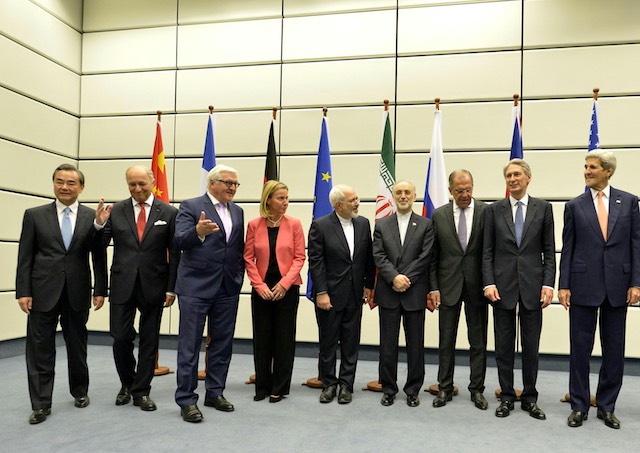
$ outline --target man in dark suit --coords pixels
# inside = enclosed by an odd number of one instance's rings
[[[56,199],[54,203],[25,210],[19,247],[16,283],[16,294],[20,307],[28,316],[26,343],[26,357],[30,397],[33,411],[29,419],[29,424],[37,424],[45,421],[51,410],[54,379],[56,326],[60,320],[67,351],[70,393],[75,399],[75,406],[81,408],[88,406],[90,401],[88,395],[89,376],[87,362],[87,332],[86,325],[91,304],[91,270],[89,264],[89,253],[92,259],[94,276],[93,304],[96,311],[102,307],[107,287],[105,250],[102,246],[102,234],[96,231],[93,225],[95,211],[78,203],[77,199],[84,187],[84,175],[71,164],[61,164],[53,173],[53,189]]]
[[[114,340],[113,347],[114,358],[121,385],[115,404],[119,406],[128,404],[133,395],[133,403],[144,411],[156,411],[155,402],[149,397],[158,347],[160,325],[163,307],[171,306],[175,299],[174,289],[179,258],[179,253],[171,249],[174,232],[177,209],[155,198],[151,192],[154,180],[152,171],[142,166],[132,166],[126,172],[126,178],[131,197],[114,205],[105,207],[104,200],[100,201],[96,214],[96,224],[104,228],[104,247],[108,246],[112,238],[114,243],[114,255],[111,269],[110,302],[110,333]],[[140,311],[138,365],[133,353],[136,333],[134,326],[136,311]]]
[[[640,218],[637,196],[611,187],[609,181],[616,168],[616,157],[610,152],[596,150],[586,154],[584,172],[587,191],[566,204],[564,216],[563,243],[560,266],[559,299],[562,305],[569,310],[571,351],[570,356],[570,397],[572,408],[568,421],[569,427],[578,427],[587,419],[590,402],[589,375],[589,362],[593,347],[598,314],[600,315],[600,335],[602,346],[602,359],[596,396],[598,418],[603,420],[607,427],[620,429],[620,422],[614,414],[615,404],[622,385],[624,365],[625,335],[627,305],[637,303],[640,297]]]
[[[516,319],[520,320],[522,355],[523,391],[521,397],[521,408],[534,418],[543,420],[547,417],[537,404],[538,393],[536,387],[539,343],[542,324],[542,310],[551,303],[555,278],[555,250],[553,214],[550,203],[529,196],[526,191],[531,179],[531,169],[523,159],[512,159],[504,168],[504,175],[510,196],[503,200],[496,201],[485,210],[482,273],[483,271],[484,294],[494,306],[495,353],[501,392],[501,402],[495,413],[497,417],[507,417],[513,409],[516,397],[513,384],[516,329]]]
[[[343,185],[335,185],[328,196],[335,211],[314,221],[310,228],[308,245],[309,267],[313,281],[313,298],[316,303],[316,311],[319,328],[320,355],[319,360],[320,376],[323,383],[323,390],[319,399],[321,403],[329,403],[335,398],[339,384],[338,403],[343,404],[351,403],[357,361],[361,327],[362,306],[369,298],[374,285],[375,269],[373,261],[371,232],[368,219],[358,216],[359,198],[351,187]],[[336,377],[336,353],[339,344],[341,352],[340,374]]]
[[[398,355],[398,342],[401,319],[404,325],[406,344],[408,372],[404,391],[407,396],[407,406],[416,407],[420,404],[419,392],[424,382],[424,333],[425,313],[428,289],[427,275],[433,249],[434,233],[432,222],[428,219],[417,215],[411,210],[416,197],[415,186],[407,181],[399,181],[391,188],[397,212],[376,222],[374,231],[373,248],[374,261],[378,269],[378,275],[375,294],[375,300],[379,308],[380,342],[379,374],[383,392],[381,403],[384,407],[392,405],[398,392],[397,377]]]
[[[469,389],[472,401],[478,409],[484,410],[488,409],[488,403],[483,394],[485,388],[488,311],[489,301],[483,297],[482,272],[482,245],[484,230],[484,212],[487,206],[484,202],[473,198],[473,177],[469,171],[461,169],[451,173],[449,177],[449,188],[453,201],[435,210],[432,217],[435,233],[434,259],[430,268],[431,297],[435,307],[439,310],[439,369],[438,374],[439,392],[432,402],[434,407],[442,407],[452,399],[455,361],[455,348],[461,309],[463,301],[469,345],[470,377]]]
[[[211,340],[208,351],[207,375],[205,381],[206,394],[204,404],[226,412],[234,411],[234,407],[223,395],[232,352],[232,345],[240,292],[244,275],[244,214],[242,209],[232,202],[239,184],[237,170],[223,165],[218,165],[209,172],[208,179],[209,186],[207,194],[181,202],[176,222],[175,246],[182,251],[175,291],[178,295],[180,312],[178,350],[176,402],[180,406],[183,419],[188,422],[200,422],[203,417],[197,405],[198,362],[204,326],[207,319]]]

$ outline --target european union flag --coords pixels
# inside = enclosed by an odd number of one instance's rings
[[[510,155],[510,160],[516,158],[523,159],[523,147],[521,125],[520,109],[518,106],[514,106],[513,111],[513,121],[514,125],[512,137],[512,141]]]
[[[316,171],[313,212],[313,221],[334,211],[329,199],[329,193],[332,188],[332,177],[330,153],[327,122],[327,118],[323,117],[321,128],[321,132]],[[312,279],[309,271],[308,275],[306,297],[312,301]]]
[[[208,119],[206,135],[201,170],[201,181],[200,188],[201,194],[207,193],[208,189],[208,174],[210,170],[216,166],[216,165],[214,134],[213,115],[211,112]]]
[[[597,114],[597,101],[594,101],[592,112],[590,128],[589,140],[588,147],[588,151],[592,151],[600,148],[599,141],[598,123]]]

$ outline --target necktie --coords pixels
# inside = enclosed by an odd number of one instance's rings
[[[218,212],[223,224],[227,242],[229,240],[231,233],[232,227],[232,223],[226,204],[222,203],[218,203]]]
[[[516,204],[517,206],[515,218],[515,228],[516,242],[518,247],[520,246],[522,238],[523,230],[523,211],[522,207],[523,203],[519,200]]]
[[[142,239],[146,225],[147,222],[146,219],[145,203],[139,203],[140,208],[140,212],[138,216],[136,224],[137,224],[137,229],[139,241],[142,241]]]
[[[459,221],[458,228],[458,237],[463,251],[466,250],[468,238],[467,237],[467,225],[466,220],[465,209],[460,209]]]
[[[70,246],[73,234],[70,216],[71,209],[67,206],[63,211],[63,216],[61,226],[61,232],[65,248],[68,250]]]
[[[601,190],[597,194],[598,198],[597,205],[597,214],[599,223],[603,236],[606,242],[607,237],[608,217],[604,204],[603,199],[604,194]]]

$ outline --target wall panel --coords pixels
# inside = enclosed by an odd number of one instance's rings
[[[8,292],[6,293],[0,293],[0,341],[10,339],[21,338],[26,335],[27,315],[20,309],[16,299],[15,298],[15,292]]]
[[[152,28],[117,31],[86,33],[83,36],[82,61],[83,74],[148,70],[172,69],[176,67],[176,27],[170,27]]]
[[[236,0],[217,0],[213,2],[209,0],[180,0],[179,5],[179,21],[180,25],[210,22],[219,22],[254,19],[281,17],[282,9],[282,0],[244,0],[240,2]]]
[[[18,253],[18,243],[14,243],[0,242],[0,254],[4,259],[0,261],[0,291],[15,291],[17,261]]]
[[[176,24],[177,16],[177,6],[178,0],[137,0],[133,2],[128,0],[110,0],[106,2],[102,0],[84,0],[84,7],[83,24],[84,32],[138,28],[158,27]]]
[[[82,31],[82,22],[83,0],[31,0],[54,16],[73,28],[78,31]]]
[[[281,19],[276,19],[182,26],[178,28],[178,64],[179,68],[186,68],[256,63],[272,63],[280,61],[281,37]]]
[[[331,13],[383,9],[395,9],[396,5],[396,0],[284,0],[284,10],[285,16],[308,15],[318,14],[318,15]]]

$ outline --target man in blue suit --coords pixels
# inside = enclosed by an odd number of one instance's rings
[[[638,302],[640,295],[640,217],[637,196],[610,187],[609,180],[616,170],[616,157],[610,152],[597,150],[588,153],[585,158],[584,173],[587,191],[566,204],[564,218],[563,243],[560,266],[559,299],[562,305],[569,310],[571,351],[570,356],[570,394],[572,410],[567,422],[570,427],[579,427],[587,418],[590,401],[589,376],[589,362],[594,342],[597,318],[600,311],[600,334],[602,346],[602,360],[596,397],[597,405],[597,418],[602,419],[607,427],[620,429],[620,422],[614,414],[616,400],[622,384],[624,364],[625,332],[627,305]]]
[[[244,211],[232,201],[239,186],[236,169],[219,164],[208,173],[208,193],[199,197],[183,201],[176,219],[175,246],[182,251],[175,290],[178,295],[180,311],[177,370],[177,388],[175,398],[184,420],[188,422],[199,422],[204,418],[197,405],[198,396],[195,392],[197,385],[198,360],[205,322],[208,318],[209,333],[211,340],[208,353],[207,373],[205,381],[206,394],[204,404],[226,412],[234,411],[234,406],[223,397],[232,351],[232,345],[239,299],[244,273]]]

